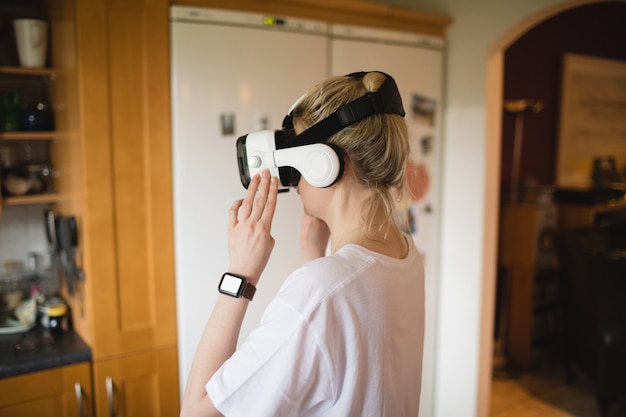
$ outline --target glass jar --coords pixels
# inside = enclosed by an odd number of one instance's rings
[[[5,313],[13,311],[20,303],[24,297],[24,290],[23,281],[25,272],[23,262],[19,261],[6,261],[3,266],[3,270],[0,276],[0,312]]]

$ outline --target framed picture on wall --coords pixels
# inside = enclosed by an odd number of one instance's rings
[[[563,58],[561,106],[556,184],[563,187],[588,187],[592,185],[592,175],[594,160],[601,158],[614,158],[619,173],[626,168],[626,61],[622,61],[592,56],[567,53]]]

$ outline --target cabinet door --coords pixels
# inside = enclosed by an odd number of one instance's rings
[[[0,397],[0,417],[24,417],[35,416],[42,417],[51,416],[86,417],[93,416],[93,394],[91,382],[91,371],[89,362],[77,364],[0,380],[0,392],[4,393]]]
[[[139,417],[149,416],[162,417],[179,415],[179,403],[176,352],[175,348],[153,350],[147,353],[125,356],[121,358],[103,361],[94,363],[94,376],[96,396],[96,411],[98,416]]]
[[[167,1],[111,0],[77,0],[78,49],[82,114],[81,133],[85,165],[85,197],[84,231],[86,236],[87,296],[89,303],[87,310],[88,322],[78,324],[81,334],[92,333],[91,340],[95,360],[157,347],[176,346],[175,288],[173,258],[173,236],[169,99],[169,81]]]

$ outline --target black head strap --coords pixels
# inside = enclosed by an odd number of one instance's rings
[[[312,126],[297,136],[295,140],[286,146],[298,146],[307,144],[320,143],[325,142],[329,137],[350,125],[374,114],[396,114],[404,117],[405,113],[403,107],[401,97],[394,79],[387,74],[381,73],[387,77],[377,92],[369,92],[357,99],[340,107],[337,111]],[[351,73],[349,76],[358,79],[362,79],[366,72]],[[290,119],[291,114],[287,116]]]

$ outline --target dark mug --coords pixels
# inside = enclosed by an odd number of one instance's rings
[[[27,107],[22,111],[22,129],[25,131],[50,131],[54,130],[54,117],[51,107],[45,102],[38,102]]]

